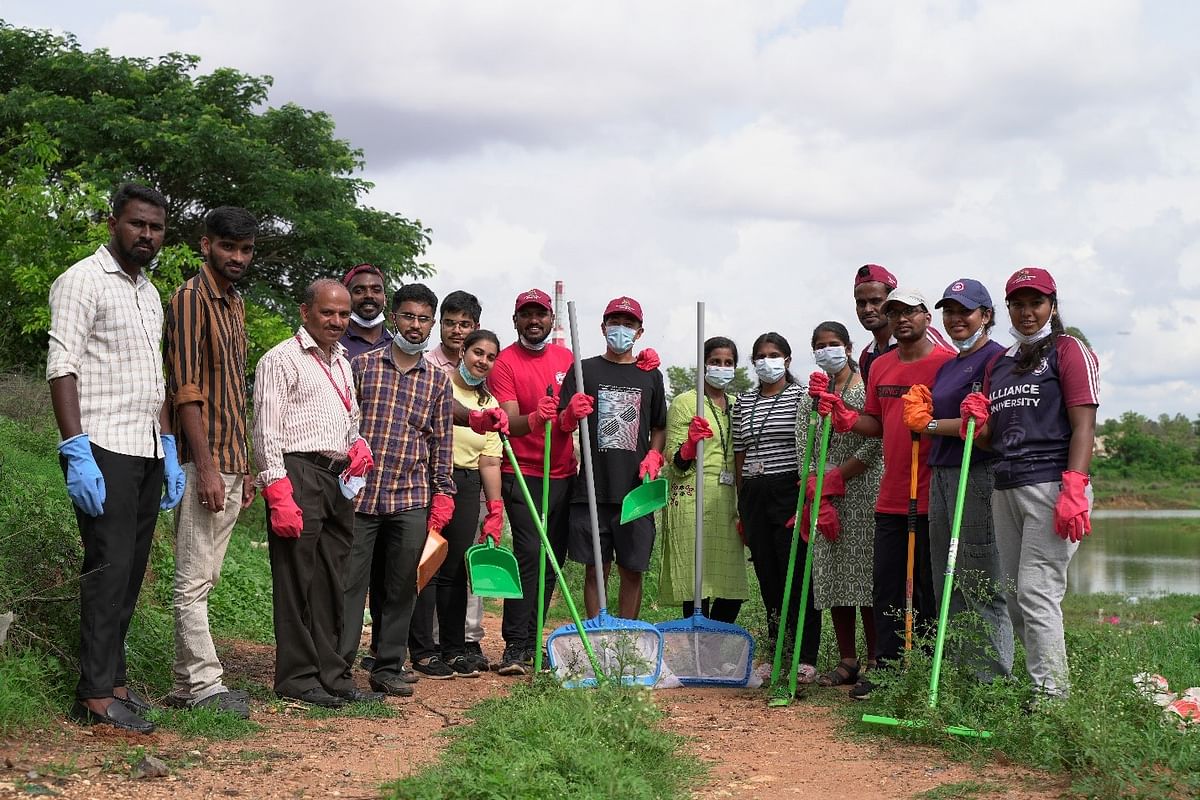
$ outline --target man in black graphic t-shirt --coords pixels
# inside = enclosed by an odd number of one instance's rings
[[[618,598],[619,617],[636,619],[640,611],[643,574],[649,566],[655,535],[652,515],[620,525],[620,505],[626,494],[640,484],[643,474],[655,479],[664,462],[666,411],[664,382],[655,352],[647,348],[634,357],[632,344],[643,335],[641,305],[631,298],[619,297],[607,304],[601,328],[606,340],[606,353],[583,361],[584,387],[578,396],[574,372],[567,374],[561,391],[560,422],[564,430],[574,430],[583,415],[589,420],[589,446],[592,459],[605,581],[615,555],[621,580]],[[589,618],[597,615],[599,609],[586,489],[583,481],[577,481],[570,510],[569,558],[586,565],[585,602]]]

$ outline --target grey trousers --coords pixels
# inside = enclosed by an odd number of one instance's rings
[[[968,632],[968,638],[955,652],[954,659],[971,666],[981,681],[988,682],[997,677],[1010,677],[1014,655],[1013,629],[1006,605],[1003,577],[992,514],[993,468],[990,462],[973,463],[969,468],[958,545],[954,582],[949,605],[950,625],[961,611],[970,610],[982,619],[984,641]],[[929,534],[934,595],[940,611],[959,474],[959,468],[932,466],[929,505]]]
[[[1060,489],[1058,481],[994,491],[993,510],[1002,567],[1006,576],[1008,608],[1014,630],[1026,650],[1026,668],[1038,692],[1048,696],[1065,697],[1069,692],[1069,680],[1061,604],[1066,591],[1068,565],[1079,545],[1059,537],[1054,530],[1054,509]]]

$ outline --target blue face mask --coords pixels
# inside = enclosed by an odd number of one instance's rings
[[[465,360],[460,360],[458,367],[459,375],[466,384],[471,387],[476,387],[483,383],[487,376],[477,377],[470,373],[465,364]]]
[[[633,345],[637,335],[637,330],[621,325],[608,325],[605,329],[606,342],[609,348],[614,352],[619,354],[623,354],[629,351]]]

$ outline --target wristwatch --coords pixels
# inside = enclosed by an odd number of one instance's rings
[[[938,424],[938,420],[931,420],[926,427],[926,432],[932,432],[936,431]]]

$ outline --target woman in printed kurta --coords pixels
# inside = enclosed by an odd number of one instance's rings
[[[730,410],[735,400],[723,391],[735,374],[737,355],[735,343],[723,337],[713,337],[705,342],[705,426],[710,436],[688,435],[698,408],[695,389],[676,396],[668,409],[667,430],[668,477],[671,485],[669,499],[664,515],[660,603],[682,606],[684,615],[690,616],[693,609],[696,514],[695,497],[695,440],[703,437],[704,561],[702,580],[702,609],[705,616],[718,621],[734,622],[743,601],[749,596],[743,547],[736,529],[737,512]]]
[[[856,650],[855,609],[861,614],[869,661],[874,650],[875,633],[872,608],[875,517],[874,509],[882,472],[881,440],[852,433],[831,433],[823,494],[829,495],[830,487],[841,487],[845,494],[829,497],[836,510],[840,530],[834,531],[819,522],[819,535],[814,545],[812,582],[816,609],[830,609],[841,660],[835,669],[818,677],[818,684],[828,686],[854,683],[862,666]],[[865,402],[865,386],[851,357],[852,345],[846,328],[838,322],[823,322],[813,331],[812,346],[816,362],[829,377],[829,390],[841,395],[846,405],[861,409]],[[796,419],[797,457],[802,458],[813,405],[812,398],[806,393],[800,402]],[[812,459],[814,477],[819,443],[819,429],[814,437]]]

